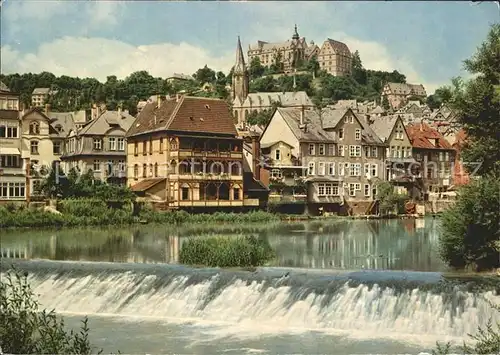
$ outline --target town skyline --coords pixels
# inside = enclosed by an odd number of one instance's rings
[[[103,82],[108,74],[122,78],[135,71],[144,70],[155,76],[166,77],[175,72],[191,74],[205,65],[227,73],[233,64],[237,35],[241,37],[246,59],[248,46],[258,40],[281,42],[291,38],[296,23],[301,37],[319,44],[329,37],[346,43],[352,52],[359,50],[365,68],[377,70],[397,70],[407,76],[408,82],[423,83],[429,95],[439,86],[448,84],[452,76],[464,75],[461,62],[473,53],[484,37],[490,24],[498,17],[495,3],[485,3],[480,6],[467,2],[453,3],[347,3],[308,2],[307,7],[299,3],[217,3],[108,2],[102,1],[81,3],[66,1],[53,2],[5,1],[2,10],[2,70],[3,74],[47,71],[59,75],[94,77]],[[185,19],[193,18],[191,30],[186,30]],[[444,12],[455,19],[450,22],[442,22]],[[37,25],[37,31],[33,31],[31,22]],[[133,29],[128,24],[135,18]],[[206,23],[206,18],[218,20]],[[40,22],[51,26],[38,26]],[[375,25],[380,31],[373,31]]]

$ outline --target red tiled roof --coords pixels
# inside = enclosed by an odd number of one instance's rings
[[[203,98],[184,96],[177,100],[172,100],[164,101],[158,109],[156,103],[148,103],[142,110],[127,134],[128,137],[155,131],[169,130],[176,131],[217,134],[237,136],[237,133],[229,107],[225,101],[218,99]]]
[[[411,124],[406,127],[407,132],[412,142],[412,146],[415,148],[434,149],[446,149],[450,150],[453,149],[449,142],[435,129],[424,123],[419,124]],[[437,146],[435,146],[430,140],[438,139]]]

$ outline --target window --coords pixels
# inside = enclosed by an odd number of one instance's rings
[[[332,196],[339,196],[339,186],[337,185],[332,184]]]
[[[101,165],[99,160],[94,160],[93,163],[93,171],[98,172],[101,170]]]
[[[378,175],[378,165],[376,164],[372,164],[371,169],[371,176],[373,177],[377,177]]]
[[[134,155],[137,156],[138,154],[138,144],[136,141],[134,144]]]
[[[160,138],[159,141],[159,153],[162,154],[163,154],[163,148],[164,150],[163,142],[163,138]]]
[[[38,141],[31,141],[30,144],[30,148],[31,154],[35,154],[35,155],[39,154],[38,145]]]
[[[319,144],[319,155],[325,155],[325,145],[323,144]]]
[[[314,156],[315,154],[315,144],[309,144],[309,154],[310,156]]]
[[[361,184],[359,183],[355,183],[355,190],[357,191],[361,191]]]
[[[315,164],[314,162],[310,162],[308,165],[308,175],[314,175],[315,173]]]
[[[325,184],[318,184],[318,195],[321,196],[325,196]]]
[[[21,166],[19,156],[11,155],[1,155],[0,158],[0,167],[9,168],[20,168]]]
[[[350,116],[350,123],[353,124],[354,122],[354,117],[352,116]]]
[[[142,175],[143,178],[146,178],[147,176],[147,164],[143,164]]]
[[[279,160],[277,161],[281,160],[281,153],[279,149],[276,149],[275,152],[275,160]]]
[[[401,148],[402,147],[398,146],[396,147],[397,157],[398,158],[402,158],[402,153]]]
[[[94,150],[101,150],[102,148],[102,140],[99,138],[94,138],[93,141],[93,146]]]
[[[325,195],[327,196],[331,196],[332,194],[332,184],[328,183],[326,184],[325,185]]]
[[[344,118],[344,123],[348,123],[349,119],[350,118],[346,115]]]
[[[154,171],[153,164],[150,164],[149,169],[149,176],[152,177],[153,177]]]
[[[108,160],[108,161],[105,168],[105,172],[108,176],[112,174],[113,170],[113,168],[114,164],[115,164],[113,160]]]
[[[158,163],[155,163],[154,166],[154,177],[158,177]]]
[[[439,161],[444,161],[444,152],[440,151],[442,152],[439,152]]]
[[[355,196],[356,194],[355,185],[354,183],[350,183],[349,186],[349,196]]]
[[[328,174],[333,176],[334,174],[335,176],[335,164],[336,163],[332,162],[330,164],[329,162],[328,168],[329,166],[328,170]]]
[[[333,144],[329,144],[328,147],[328,155],[331,156],[335,156],[335,145]]]
[[[126,165],[125,160],[118,160],[118,170],[121,172],[125,172]]]
[[[178,145],[176,140],[174,139],[170,141],[170,150],[172,151],[176,151],[178,149]]]
[[[240,189],[238,188],[234,188],[233,191],[233,199],[236,200],[240,200]]]
[[[403,146],[401,149],[402,153],[402,157],[405,158],[406,158],[406,150]]]
[[[3,182],[1,183],[0,184],[0,198],[7,199],[16,199],[25,198],[25,188],[26,186],[24,182]]]
[[[189,188],[187,187],[182,187],[181,192],[181,196],[182,200],[188,200],[189,198]]]
[[[377,196],[377,188],[375,184],[372,188],[372,194],[373,198],[376,198]]]
[[[143,141],[143,145],[142,149],[143,155],[146,155],[147,153],[147,142],[145,141]]]
[[[274,178],[282,178],[282,173],[280,169],[272,169],[271,172],[271,176]]]
[[[139,173],[139,168],[138,164],[135,164],[134,167],[134,179],[138,179]]]
[[[318,170],[319,170],[318,174],[321,175],[325,175],[325,163],[323,162],[319,162],[318,165]]]
[[[372,147],[371,150],[371,156],[376,158],[377,156],[378,158],[378,149],[375,145],[375,147]]]
[[[344,163],[340,162],[338,164],[339,176],[344,176],[345,174]]]
[[[344,129],[342,128],[340,129],[339,129],[338,133],[338,137],[339,139],[343,139],[344,137]]]
[[[345,155],[344,147],[343,145],[339,145],[338,148],[338,155],[342,157],[346,156]]]
[[[17,127],[1,126],[0,129],[0,137],[9,138],[18,138],[18,129]]]
[[[356,145],[352,145],[350,146],[349,147],[349,152],[351,157],[361,157],[361,146]]]
[[[118,143],[118,151],[125,151],[125,139],[123,138],[119,138],[117,139]]]
[[[150,139],[149,144],[149,154],[152,155],[153,153],[153,141],[154,140]]]
[[[370,185],[368,184],[364,184],[364,196],[369,197],[370,195]]]
[[[364,166],[364,176],[368,178],[370,177],[370,165],[369,163],[365,163]]]
[[[116,138],[112,137],[110,137],[109,140],[109,150],[112,151],[116,150]]]
[[[31,122],[29,126],[29,134],[32,135],[39,135],[40,133],[40,127],[38,122]]]
[[[61,153],[61,143],[60,141],[57,141],[53,142],[53,154],[56,155],[60,155]]]
[[[407,152],[407,157],[412,157],[412,148],[410,147],[408,147],[406,148]]]
[[[371,156],[370,151],[371,153],[370,147],[366,146],[364,147],[365,153],[365,157],[369,158]]]
[[[355,139],[357,140],[361,140],[361,129],[356,129],[355,132]]]

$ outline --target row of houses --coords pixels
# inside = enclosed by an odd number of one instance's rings
[[[328,107],[318,111],[308,106],[278,108],[261,134],[241,135],[236,129],[234,115],[223,100],[178,95],[169,99],[161,97],[146,103],[136,118],[123,111],[108,111],[103,107],[94,107],[89,117],[84,112],[62,113],[51,112],[50,107],[20,110],[19,96],[2,85],[0,119],[0,201],[27,200],[36,193],[36,186],[53,164],[57,160],[64,172],[74,169],[82,173],[92,170],[96,179],[128,185],[143,199],[153,202],[158,208],[235,209],[262,208],[268,203],[306,207],[312,212],[322,210],[343,213],[368,213],[377,195],[377,185],[382,181],[389,181],[415,199],[425,199],[450,189],[456,181],[456,151],[450,142],[433,126],[422,121],[408,124],[400,114],[389,115],[361,113],[350,107]]]

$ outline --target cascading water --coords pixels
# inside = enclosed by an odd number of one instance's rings
[[[76,313],[193,320],[230,323],[235,325],[250,324],[276,329],[340,330],[385,335],[397,334],[428,335],[447,337],[464,337],[486,323],[491,316],[498,317],[491,309],[488,301],[499,304],[500,298],[497,294],[500,284],[497,279],[484,283],[446,281],[440,274],[426,273],[370,272],[346,273],[308,273],[293,269],[288,276],[285,271],[277,269],[265,269],[254,272],[221,271],[214,269],[193,269],[169,266],[93,263],[44,262],[19,262],[17,267],[28,271],[34,290],[43,306],[64,313]]]

